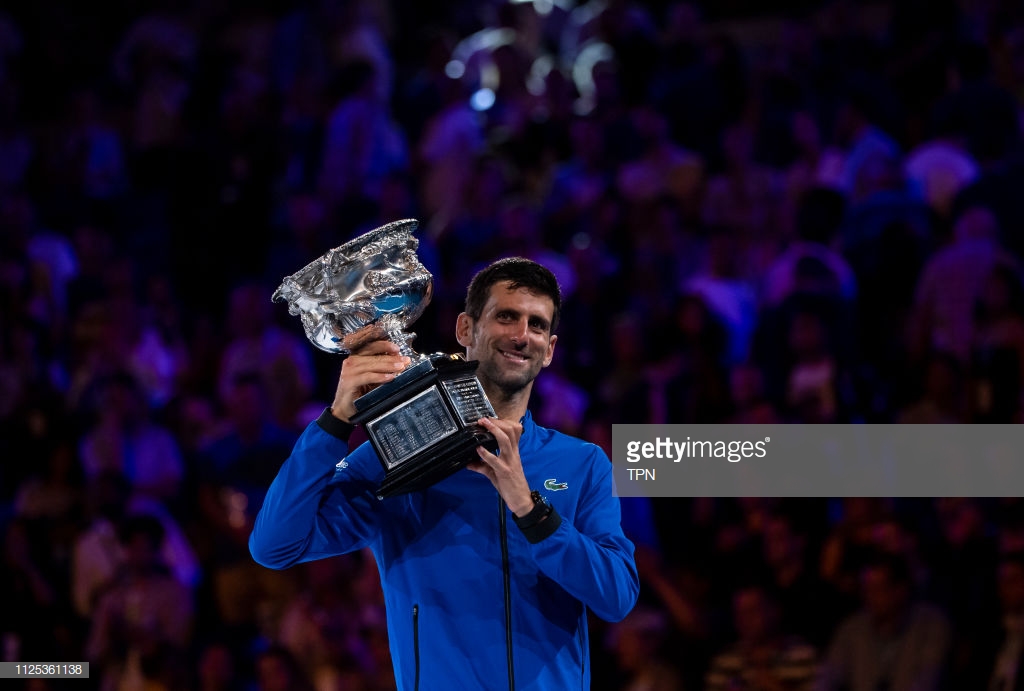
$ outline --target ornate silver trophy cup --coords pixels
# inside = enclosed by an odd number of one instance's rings
[[[404,329],[420,316],[432,297],[432,276],[417,258],[416,219],[391,222],[329,251],[283,281],[273,295],[273,301],[287,301],[290,315],[299,315],[307,337],[316,347],[331,353],[349,354],[374,340],[386,339],[395,343],[413,361],[399,376],[356,400],[353,423],[362,424],[386,472],[377,498],[424,489],[442,480],[477,458],[475,448],[482,445],[496,451],[495,438],[475,423],[481,417],[495,414],[475,374],[478,362],[468,362],[459,354],[420,355],[409,346],[415,336]]]

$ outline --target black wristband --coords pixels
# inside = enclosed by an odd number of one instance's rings
[[[513,514],[513,519],[517,526],[522,529],[531,527],[542,520],[547,514],[551,508],[549,503],[545,499],[538,490],[532,490],[530,496],[534,503],[532,509],[527,513],[520,517]]]
[[[532,490],[531,495],[534,501],[534,508],[522,517],[513,515],[514,522],[531,544],[539,542],[553,533],[561,523],[561,518],[552,505],[536,490]]]
[[[322,430],[344,442],[348,441],[355,427],[354,425],[345,422],[335,417],[332,413],[330,407],[327,407],[316,420],[317,424]]]
[[[562,519],[553,506],[549,510],[544,518],[532,526],[527,528],[519,528],[530,544],[536,544],[547,538],[556,531],[561,524]]]

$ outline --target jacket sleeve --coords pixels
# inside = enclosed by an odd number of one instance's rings
[[[254,560],[267,568],[282,569],[295,564],[354,551],[370,544],[377,537],[382,507],[374,494],[383,471],[368,442],[349,453],[349,443],[326,432],[316,421],[306,428],[272,483],[257,517],[248,542]]]
[[[621,529],[619,499],[613,492],[611,463],[597,445],[588,444],[591,454],[591,482],[583,491],[573,522],[558,518],[559,524],[550,535],[530,546],[532,555],[540,570],[588,607],[599,617],[610,622],[620,621],[633,609],[639,595],[639,581],[634,558],[634,546]]]

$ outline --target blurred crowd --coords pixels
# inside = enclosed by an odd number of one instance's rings
[[[102,11],[66,0],[10,6],[0,17],[0,523],[3,533],[2,660],[91,661],[92,679],[73,688],[242,690],[394,688],[379,580],[371,555],[359,553],[273,573],[252,563],[245,541],[265,491],[296,437],[332,398],[341,359],[315,350],[285,307],[269,300],[281,278],[363,231],[399,218],[419,218],[420,257],[435,276],[435,299],[414,326],[417,350],[457,352],[453,326],[472,272],[500,255],[528,255],[556,272],[566,296],[556,358],[537,382],[531,406],[539,422],[609,447],[612,423],[1018,423],[1024,414],[1024,203],[1024,8],[1009,0],[635,2],[628,0],[377,2],[371,0],[112,2]],[[624,525],[638,547],[642,602],[623,623],[591,627],[595,689],[834,689],[1024,689],[1024,504],[1018,499],[623,500]],[[59,681],[34,681],[27,689],[62,688]]]

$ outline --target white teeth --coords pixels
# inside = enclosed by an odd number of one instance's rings
[[[499,351],[503,356],[509,359],[521,362],[527,361],[525,357],[517,354],[506,351]]]

